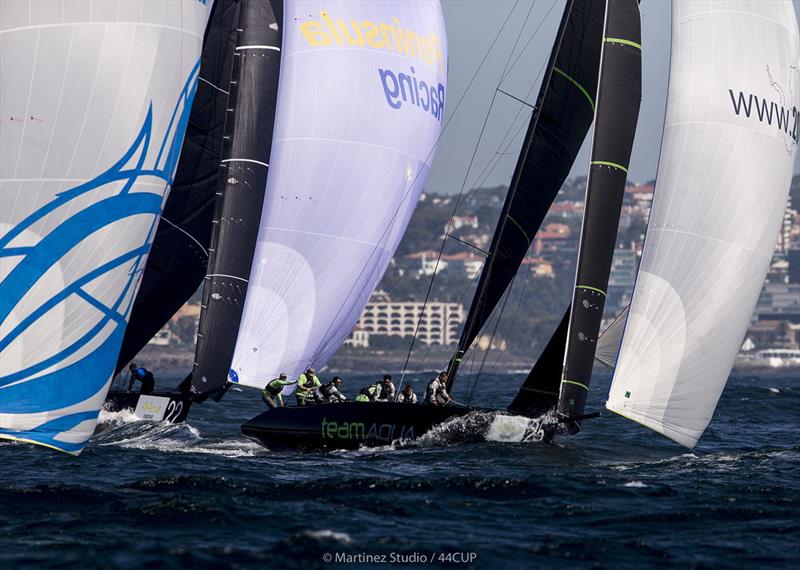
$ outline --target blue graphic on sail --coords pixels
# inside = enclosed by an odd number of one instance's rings
[[[29,441],[73,453],[80,452],[91,435],[111,379],[131,307],[167,191],[173,178],[198,79],[199,61],[193,66],[178,98],[154,160],[148,157],[153,151],[154,114],[152,100],[136,138],[121,158],[97,177],[55,194],[51,199],[12,226],[0,219],[0,352],[0,438]],[[51,332],[54,323],[63,329],[61,341],[41,347],[41,331]],[[97,254],[76,264],[74,254],[95,241],[103,245],[91,251]],[[120,245],[132,233],[133,221],[145,239]],[[55,212],[69,212],[60,222],[52,223]],[[68,262],[72,275],[65,275]],[[55,280],[64,286],[53,286]]]

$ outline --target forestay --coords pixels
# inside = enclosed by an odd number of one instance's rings
[[[709,422],[740,347],[772,255],[790,183],[797,144],[800,46],[796,17],[791,2],[714,0],[673,2],[672,53],[668,102],[657,185],[640,268],[607,406],[611,410],[647,426],[688,447],[694,446]]]
[[[197,0],[142,0],[123,3],[100,1],[32,1],[0,2],[0,283],[0,438],[23,440],[73,453],[80,452],[91,435],[111,379],[129,313],[163,203],[173,177],[195,89],[204,27],[210,2]]]
[[[380,2],[364,1],[290,1],[285,3],[285,25],[276,124],[260,231],[230,378],[246,385],[262,387],[268,379],[284,371],[293,376],[308,365],[322,366],[348,336],[398,244],[426,180],[445,112],[447,50],[443,18],[439,2]]]

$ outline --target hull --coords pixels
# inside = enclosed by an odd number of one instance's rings
[[[433,406],[388,402],[347,402],[297,407],[284,407],[266,411],[242,425],[243,434],[271,450],[357,449],[362,446],[375,446],[386,445],[396,440],[413,440],[446,421],[478,411],[494,411],[458,406]]]
[[[111,412],[117,412],[128,408],[140,419],[154,421],[167,421],[173,423],[180,423],[186,419],[192,402],[189,395],[183,395],[177,392],[157,392],[147,395],[122,391],[110,391],[106,399],[104,410]]]

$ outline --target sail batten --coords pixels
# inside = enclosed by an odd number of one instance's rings
[[[777,117],[796,116],[800,101],[800,37],[791,1],[755,2],[720,0],[713,2],[688,1],[673,3],[672,52],[667,110],[656,188],[639,270],[606,407],[692,448],[710,422],[745,334],[770,261],[790,185],[797,144],[796,125],[789,125]]]

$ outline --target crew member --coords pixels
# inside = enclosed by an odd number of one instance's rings
[[[397,401],[401,403],[408,403],[415,404],[417,401],[417,397],[413,390],[412,384],[407,384],[404,389],[399,395]]]
[[[447,405],[451,400],[446,388],[448,376],[446,372],[443,371],[435,378],[430,381],[427,387],[426,392],[425,403],[432,405]]]
[[[139,393],[145,395],[153,393],[155,388],[155,379],[152,372],[143,367],[139,367],[134,363],[130,363],[129,368],[130,374],[128,387],[127,391],[130,393],[135,382],[141,382],[141,387]]]
[[[343,382],[341,378],[336,375],[332,380],[332,381],[323,385],[319,389],[319,393],[323,402],[343,402],[347,400],[346,396],[340,392],[340,388]]]
[[[393,384],[391,375],[383,375],[383,378],[380,384],[380,389],[377,398],[378,401],[389,402],[395,401],[395,385]]]
[[[284,402],[282,396],[282,391],[284,386],[296,384],[296,380],[292,382],[288,381],[286,373],[281,373],[278,378],[271,380],[261,392],[262,399],[270,409],[274,409],[279,406],[276,403],[276,399],[280,406],[284,406]]]
[[[304,373],[300,375],[297,381],[296,398],[298,407],[306,405],[308,401],[315,399],[315,392],[321,385],[314,368],[308,368]]]
[[[381,389],[381,383],[375,383],[377,384],[372,384],[361,389],[358,395],[355,399],[355,401],[362,402],[368,402],[375,401],[379,394]]]

